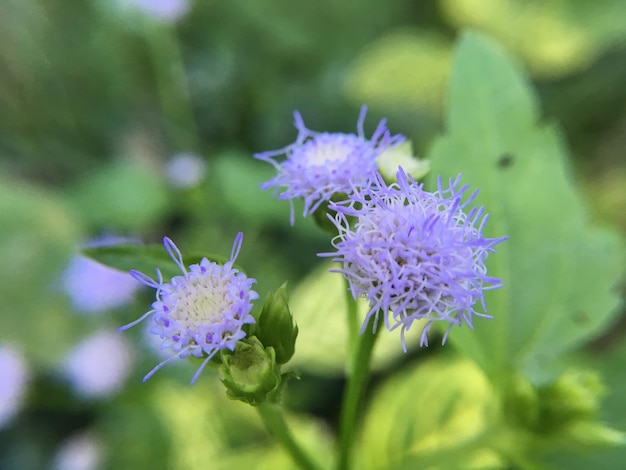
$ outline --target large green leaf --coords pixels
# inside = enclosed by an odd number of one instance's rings
[[[440,469],[477,468],[503,468],[501,457],[490,448],[494,431],[492,427],[497,421],[497,402],[492,388],[484,373],[471,361],[445,356],[414,365],[389,379],[374,395],[364,423],[361,444],[358,454],[362,460],[358,468],[385,469],[435,468]]]
[[[497,246],[498,253],[491,255],[488,264],[489,274],[503,279],[504,288],[487,293],[486,300],[489,311],[495,319],[476,322],[474,332],[468,329],[452,330],[451,339],[491,373],[501,372],[512,365],[527,367],[549,364],[549,359],[580,344],[605,328],[612,318],[619,301],[615,288],[624,264],[619,238],[612,232],[591,226],[568,169],[566,149],[555,127],[539,124],[537,100],[522,73],[498,46],[483,36],[470,32],[463,35],[454,60],[447,110],[447,134],[436,141],[431,153],[432,175],[440,175],[445,179],[463,173],[462,181],[480,190],[477,203],[485,206],[491,217],[486,227],[486,235],[497,237],[509,235],[510,239]]]
[[[164,428],[169,432],[172,447],[169,457],[168,468],[184,469],[207,468],[222,470],[241,468],[275,469],[279,470],[295,468],[290,456],[267,432],[255,408],[227,398],[224,389],[215,376],[207,371],[207,376],[192,387],[185,383],[161,382],[154,390],[151,401],[161,420]],[[331,433],[318,422],[310,418],[285,413],[285,417],[296,440],[310,456],[316,460],[320,468],[329,468],[333,445]]]

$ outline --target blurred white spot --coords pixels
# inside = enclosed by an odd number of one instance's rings
[[[52,470],[96,470],[99,466],[103,459],[104,453],[104,448],[99,438],[89,432],[85,432],[71,437],[64,442],[57,451],[53,459],[52,466]]]
[[[0,430],[6,426],[22,407],[27,384],[30,378],[27,362],[20,352],[11,346],[5,345],[0,345]]]
[[[178,21],[189,12],[191,5],[190,0],[120,0],[123,6],[138,10],[158,20],[168,23],[172,23]]]
[[[131,372],[133,359],[129,345],[122,335],[116,332],[101,331],[80,342],[67,356],[64,365],[64,374],[77,394],[86,398],[100,398],[108,396],[120,390]]]
[[[206,161],[196,155],[188,153],[179,153],[170,158],[165,167],[165,174],[168,182],[175,188],[188,188],[196,186],[202,182],[207,172],[207,166]]]

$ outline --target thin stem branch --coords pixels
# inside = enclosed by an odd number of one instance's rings
[[[354,364],[352,360],[354,357],[356,345],[359,338],[359,329],[358,306],[357,302],[353,299],[349,283],[344,277],[345,285],[346,283],[345,297],[347,308],[348,345],[348,356],[351,362],[348,365],[348,375],[351,375]]]
[[[281,410],[277,405],[269,402],[265,402],[256,407],[263,422],[266,427],[275,439],[280,442],[290,455],[295,463],[301,468],[307,470],[319,470],[317,464],[309,457],[295,440],[285,420]]]
[[[357,345],[351,352],[348,382],[344,394],[341,412],[339,434],[339,452],[336,469],[341,470],[347,470],[351,468],[352,462],[352,450],[363,394],[369,373],[371,358],[376,339],[382,326],[383,314],[379,314],[371,317],[366,329],[363,333],[356,338]]]

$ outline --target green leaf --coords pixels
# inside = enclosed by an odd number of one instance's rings
[[[294,469],[294,464],[287,452],[269,435],[257,413],[255,408],[227,398],[223,388],[216,377],[206,370],[207,377],[201,378],[192,388],[186,383],[161,382],[157,385],[150,400],[158,413],[164,427],[169,432],[172,451],[169,456],[168,468],[199,468],[216,469],[261,468],[281,470]],[[321,468],[330,468],[330,459],[332,455],[332,443],[330,434],[320,423],[310,418],[286,414],[286,419],[298,443],[317,460]],[[123,465],[116,468],[129,468]]]
[[[362,54],[351,64],[345,84],[346,93],[353,102],[360,103],[366,102],[371,105],[392,106],[403,108],[422,108],[440,114],[442,106],[442,100],[449,69],[451,56],[451,44],[448,39],[439,35],[410,28],[405,30],[397,30],[384,36],[368,46]]]
[[[504,372],[512,366],[522,365],[527,372],[537,374],[558,355],[579,345],[604,329],[615,315],[619,300],[615,287],[624,264],[619,237],[610,231],[590,226],[580,197],[572,183],[567,161],[567,151],[555,126],[539,125],[537,100],[521,72],[498,45],[477,33],[469,32],[463,35],[454,60],[447,112],[447,134],[436,141],[431,153],[432,175],[441,175],[444,180],[462,173],[462,182],[480,190],[476,203],[484,206],[491,217],[485,228],[486,236],[499,237],[507,235],[511,238],[498,246],[488,261],[489,274],[503,279],[504,287],[487,293],[486,304],[494,319],[476,321],[474,330],[467,329],[453,330],[450,338],[492,375]]]
[[[335,266],[329,263],[324,263],[303,280],[294,290],[290,298],[290,309],[299,330],[295,354],[288,365],[323,376],[331,376],[343,373],[347,359],[348,337],[346,300],[349,295],[345,281],[341,274],[328,271]],[[404,355],[400,339],[400,332],[396,330],[392,332],[384,331],[379,335],[373,354],[373,369],[381,369]],[[424,323],[415,323],[406,335],[407,347],[409,351],[417,349]],[[358,326],[360,328],[370,305],[361,298],[357,303],[361,321]]]
[[[139,271],[150,276],[158,268],[161,272],[166,280],[178,275],[182,274],[180,269],[173,261],[168,253],[162,245],[138,245],[120,244],[109,246],[99,247],[84,249],[83,253],[101,263],[124,272],[135,270]],[[219,264],[223,264],[229,259],[224,257],[216,255],[203,255],[191,253],[192,254],[183,253],[183,259],[186,266],[199,263],[204,257]]]
[[[72,205],[80,216],[86,223],[98,226],[112,226],[120,229],[135,230],[144,228],[155,222],[167,212],[169,204],[167,187],[161,176],[143,165],[128,161],[120,161],[100,169],[87,177],[68,191],[68,203]]]
[[[279,201],[273,196],[272,191],[261,191],[259,184],[263,181],[267,181],[275,176],[275,169],[267,163],[256,161],[248,155],[241,155],[235,152],[226,152],[216,160],[212,169],[215,173],[215,179],[220,187],[224,203],[241,214],[249,221],[259,223],[274,223],[289,226],[289,204],[285,201]]]
[[[492,424],[497,421],[497,402],[490,384],[483,372],[471,361],[445,356],[416,364],[389,379],[374,395],[364,423],[362,437],[357,454],[363,459],[358,468],[382,469],[393,468],[435,468],[442,469],[473,468],[502,468],[501,457],[489,447],[494,442]]]

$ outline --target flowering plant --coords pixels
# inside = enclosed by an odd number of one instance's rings
[[[332,261],[301,281],[289,298],[286,283],[261,298],[262,265],[247,270],[235,264],[243,247],[243,232],[236,235],[229,257],[185,254],[166,236],[162,246],[95,248],[87,253],[108,264],[130,269],[133,278],[156,291],[150,310],[121,328],[121,332],[146,321],[149,335],[169,354],[144,377],[145,382],[167,363],[190,358],[200,360],[190,382],[196,387],[221,380],[228,398],[251,405],[294,464],[306,469],[329,468],[532,468],[533,455],[552,445],[623,444],[625,435],[597,421],[603,387],[598,374],[577,368],[558,368],[558,358],[585,340],[609,320],[618,302],[605,286],[619,276],[619,244],[606,232],[589,230],[581,223],[583,208],[556,163],[544,164],[543,151],[558,161],[561,150],[553,136],[536,127],[527,86],[498,47],[476,34],[467,34],[461,42],[451,85],[447,133],[434,143],[427,161],[414,158],[407,137],[392,133],[383,119],[367,139],[364,106],[358,118],[356,134],[311,131],[295,112],[296,141],[281,149],[253,154],[256,159],[270,164],[272,173],[259,186],[290,206],[289,223],[272,230],[304,230],[312,218],[321,230],[315,232],[326,248],[318,256]],[[303,445],[302,431],[284,411],[292,389],[312,371],[330,374],[329,362],[346,377],[334,432],[318,432],[313,446]],[[465,102],[498,90],[501,80],[515,91],[510,114],[497,106],[488,109],[486,120],[478,122]],[[365,393],[373,370],[390,376],[372,396]],[[388,364],[417,358],[417,364],[395,375]],[[245,202],[262,211],[267,202],[260,191]],[[269,251],[253,235],[242,250]],[[590,329],[562,327],[578,320],[590,321]],[[484,79],[476,61],[500,79]],[[581,279],[597,293],[590,296],[576,285]],[[294,228],[296,206],[301,207],[304,220]],[[325,439],[333,441],[335,453],[323,452]],[[589,320],[587,313],[600,304],[599,315]],[[155,279],[141,272],[158,266]],[[589,246],[597,247],[597,256],[587,256]],[[558,198],[559,208],[545,202]],[[288,271],[290,258],[280,265]]]

